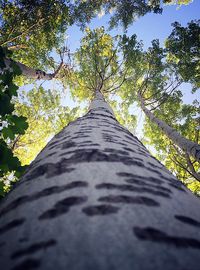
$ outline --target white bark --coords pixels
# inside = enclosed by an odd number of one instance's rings
[[[20,69],[22,73],[22,75],[26,76],[27,78],[39,80],[51,80],[56,77],[56,76],[61,68],[63,64],[64,63],[61,63],[56,72],[52,73],[46,73],[43,71],[38,69],[34,69],[23,64],[19,62],[17,62],[7,58],[6,59],[5,57],[4,62],[6,66],[6,69],[10,68],[10,64],[13,63],[15,63]],[[3,71],[1,70],[0,70],[1,73]]]
[[[182,136],[173,128],[168,125],[163,121],[156,117],[154,115],[151,111],[147,109],[144,103],[144,101],[140,93],[138,91],[138,99],[140,103],[142,109],[146,116],[162,130],[166,136],[170,139],[179,147],[185,152],[192,156],[199,162],[200,162],[200,145],[189,140]]]
[[[0,208],[0,264],[2,269],[17,270],[21,269],[60,270],[148,270],[163,269],[167,270],[198,269],[200,261],[199,253],[200,249],[200,201],[178,181],[165,167],[152,157],[139,140],[117,122],[110,108],[104,100],[101,94],[97,93],[95,100],[91,103],[90,111],[84,116],[71,123],[52,139],[31,165],[21,180],[1,203]]]

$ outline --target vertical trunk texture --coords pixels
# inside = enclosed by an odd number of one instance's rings
[[[178,146],[184,151],[195,158],[199,163],[200,161],[200,145],[189,140],[180,135],[177,131],[168,125],[163,121],[158,118],[156,118],[152,112],[145,107],[144,101],[140,93],[138,91],[138,98],[142,109],[146,116],[162,130],[166,136],[170,139]]]
[[[200,263],[200,201],[177,180],[163,165],[153,158],[139,140],[117,122],[110,107],[105,101],[101,93],[97,92],[94,100],[91,104],[89,112],[84,116],[71,123],[53,138],[33,162],[22,179],[1,203],[0,208],[0,265],[3,270],[27,270],[31,269],[52,270],[152,270],[160,269],[171,270],[198,270]]]

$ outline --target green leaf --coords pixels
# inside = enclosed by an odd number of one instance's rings
[[[8,114],[12,113],[14,109],[14,105],[10,103],[10,97],[6,94],[2,93],[1,95],[0,93],[0,115],[5,116],[7,114]]]
[[[0,183],[0,197],[4,197],[5,194],[4,189],[4,184],[1,180]]]
[[[5,171],[3,172],[8,172],[10,169],[10,171],[15,170],[20,166],[20,162],[18,158],[14,156],[11,150],[12,149],[9,149],[6,143],[1,139],[0,140],[0,154],[1,152],[0,159],[0,170]]]
[[[14,126],[12,126],[12,131],[16,134],[24,134],[26,129],[28,128],[28,123],[26,122],[27,118],[22,116],[20,116],[12,115],[12,118],[11,119],[14,124]]]
[[[7,94],[11,97],[13,96],[17,96],[18,85],[17,87],[15,84],[11,83],[8,87],[5,92]]]
[[[10,138],[12,141],[15,137],[15,134],[12,129],[11,127],[6,127],[2,129],[2,134],[5,139]]]

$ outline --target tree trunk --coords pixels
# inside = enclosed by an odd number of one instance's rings
[[[28,77],[26,78],[41,80],[51,80],[56,77],[56,76],[62,67],[63,66],[63,62],[62,61],[58,68],[54,73],[49,73],[49,74],[43,71],[38,69],[34,69],[27,66],[19,62],[14,61],[11,59],[5,58],[4,61],[5,64],[7,69],[9,68],[11,63],[15,63],[20,69],[22,73],[22,75]],[[3,71],[1,70],[0,70],[1,73]]]
[[[166,136],[170,139],[179,147],[185,152],[192,156],[199,162],[200,162],[200,145],[189,140],[180,135],[177,131],[168,125],[163,121],[155,117],[153,113],[145,107],[144,101],[140,93],[138,91],[138,99],[140,103],[142,109],[146,116],[162,130]]]
[[[139,140],[117,122],[109,105],[105,102],[101,93],[97,92],[96,96],[90,107],[90,111],[84,116],[71,123],[52,139],[36,158],[20,181],[1,203],[0,208],[0,244],[1,248],[0,257],[0,264],[2,269],[23,270],[33,269],[52,270],[143,270],[163,269],[168,270],[194,270],[199,268],[200,258],[200,201],[177,180],[161,163],[151,156]]]

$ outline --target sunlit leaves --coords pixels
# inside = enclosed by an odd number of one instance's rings
[[[61,91],[46,89],[46,91],[43,87],[35,85],[33,89],[28,92],[20,91],[20,100],[15,102],[15,110],[17,113],[26,117],[29,124],[29,126],[24,135],[20,135],[12,142],[14,154],[21,160],[22,164],[29,164],[35,157],[45,146],[50,139],[70,122],[80,115],[80,111],[79,108],[70,109],[70,108],[61,105],[61,101],[63,97]]]
[[[103,27],[94,30],[86,29],[86,34],[81,41],[81,45],[75,54],[75,60],[77,64],[77,68],[72,75],[71,80],[71,85],[73,96],[77,96],[81,100],[86,98],[91,99],[92,95],[93,95],[95,90],[107,91],[110,87],[114,86],[113,81],[117,79],[116,74],[119,69],[118,54],[117,56],[118,50],[115,46],[115,41],[119,37],[113,38],[108,34],[105,31]]]

